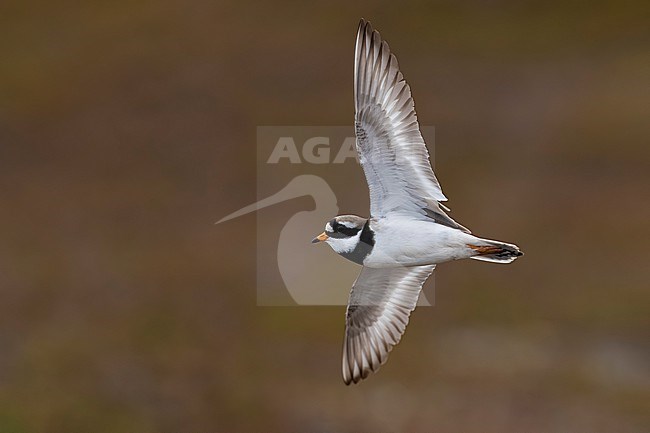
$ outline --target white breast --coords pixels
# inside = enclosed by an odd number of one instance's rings
[[[425,220],[396,217],[388,217],[377,221],[370,226],[375,232],[375,245],[371,253],[364,262],[364,266],[376,267],[413,266],[417,265],[434,264],[470,257],[471,251],[466,245],[475,237],[455,229]]]

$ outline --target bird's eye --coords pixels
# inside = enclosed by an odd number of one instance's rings
[[[350,228],[342,224],[340,224],[336,227],[336,231],[343,234],[347,236],[355,236],[359,230],[358,228]]]

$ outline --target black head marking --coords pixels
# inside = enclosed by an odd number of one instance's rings
[[[327,231],[328,236],[336,238],[346,238],[356,236],[360,229],[359,227],[348,227],[347,225],[339,223],[336,219],[329,220],[329,226],[332,228],[332,232]]]
[[[371,252],[375,244],[374,233],[370,226],[368,219],[363,226],[359,237],[359,241],[356,246],[352,251],[345,253],[341,253],[342,256],[358,264],[364,265],[362,264],[365,259]]]

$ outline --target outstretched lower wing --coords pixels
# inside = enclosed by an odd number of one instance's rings
[[[399,69],[396,57],[392,54],[388,45],[367,21],[361,20],[357,35],[355,54],[355,127],[357,151],[370,190],[371,215],[377,219],[393,212],[433,218],[436,222],[467,231],[445,214],[443,206],[438,203],[447,200],[431,167],[427,148],[420,132],[410,88]]]
[[[433,271],[436,265],[393,268],[373,268],[363,267],[351,291],[346,316],[346,329],[343,350],[342,371],[345,384],[357,383],[379,368],[388,359],[388,354],[399,341],[406,328],[411,313],[414,309],[423,284]]]

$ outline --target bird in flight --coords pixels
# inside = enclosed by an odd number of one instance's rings
[[[346,313],[346,324],[342,362],[343,379],[346,384],[357,383],[379,369],[403,334],[424,283],[439,263],[468,258],[497,263],[510,263],[523,254],[516,245],[477,237],[446,214],[450,210],[441,203],[447,200],[429,162],[429,155],[419,127],[410,90],[388,45],[370,23],[362,19],[359,24],[355,50],[354,85],[356,150],[368,184],[370,196],[370,218],[351,215],[337,216],[326,223],[324,232],[313,239],[312,243],[325,242],[338,254],[362,266],[361,272],[352,286]]]

